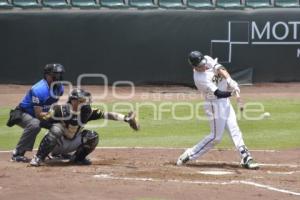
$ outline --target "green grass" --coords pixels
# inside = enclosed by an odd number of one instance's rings
[[[109,121],[107,126],[100,128],[94,127],[103,123],[103,120],[89,122],[88,127],[98,132],[100,136],[100,141],[99,146],[128,146],[132,147],[137,146],[150,147],[189,147],[195,144],[209,133],[208,121],[198,120],[194,117],[189,120],[176,120],[172,118],[170,112],[166,111],[162,113],[162,120],[155,120],[154,115],[153,108],[149,106],[142,106],[139,111],[139,118],[142,130],[138,132],[132,131],[126,123],[121,122]],[[244,139],[247,146],[252,149],[287,149],[300,147],[300,136],[299,132],[300,128],[300,101],[294,100],[266,100],[261,102],[264,106],[266,111],[271,113],[271,118],[253,121],[242,118],[238,122],[243,133]],[[8,150],[14,148],[21,134],[22,129],[16,126],[11,129],[5,126],[9,110],[7,107],[0,110],[0,150]],[[187,106],[180,106],[175,109],[176,117],[187,117],[190,110]],[[222,141],[218,146],[220,148],[233,148],[233,143],[226,132]],[[39,135],[35,146],[37,146],[45,132],[44,129]],[[171,110],[173,104],[169,104],[162,107],[167,110]],[[202,106],[197,111],[199,115],[204,116]],[[108,110],[112,109],[113,104],[108,104]],[[192,112],[196,112],[195,108],[196,100]],[[129,110],[126,106],[122,109]],[[159,106],[160,102],[154,103]],[[249,114],[253,116],[258,114]]]

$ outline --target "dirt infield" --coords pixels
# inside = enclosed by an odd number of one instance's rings
[[[144,200],[203,199],[208,200],[213,199],[248,200],[262,199],[267,200],[296,199],[300,199],[300,149],[280,151],[253,151],[253,155],[261,165],[261,169],[252,171],[244,169],[239,166],[239,154],[233,150],[213,150],[206,154],[198,160],[181,167],[174,166],[176,159],[182,153],[183,149],[146,148],[101,148],[90,154],[94,165],[88,166],[72,166],[65,162],[50,161],[49,165],[37,168],[31,167],[27,164],[10,162],[10,152],[0,152],[0,199],[44,200],[75,199],[86,200],[90,199],[117,200],[121,199]],[[149,86],[151,87],[135,87],[135,95],[130,99],[137,101],[150,100],[165,101],[202,99],[196,90],[186,87],[173,86],[163,87]],[[243,97],[251,99],[257,98],[262,99],[275,98],[300,99],[300,83],[293,83],[289,84],[260,84],[253,86],[242,86]],[[12,107],[17,105],[30,86],[8,85],[0,85],[0,107]],[[88,90],[95,96],[96,101],[109,102],[116,100],[110,87],[105,99],[97,98],[105,89],[100,86],[89,86]],[[130,94],[130,88],[124,87],[118,89],[118,94]],[[204,174],[213,172],[228,173],[223,175],[214,175]]]
[[[88,166],[74,166],[56,161],[52,161],[48,166],[42,166],[38,168],[30,167],[26,164],[9,162],[9,153],[0,153],[0,199],[28,199],[32,200],[37,199],[129,199],[137,200],[144,199],[198,199],[246,199],[300,199],[300,149],[284,151],[256,151],[252,153],[262,165],[260,170],[248,170],[241,168],[237,162],[239,161],[238,154],[232,150],[214,150],[205,155],[199,160],[180,167],[175,166],[175,161],[183,149],[158,149],[121,148],[117,149],[98,149],[91,156],[94,165]],[[233,173],[222,175],[206,175],[201,173],[208,171],[222,171]]]

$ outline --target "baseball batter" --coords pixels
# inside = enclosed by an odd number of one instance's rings
[[[237,123],[235,112],[230,102],[229,97],[233,96],[240,97],[240,90],[238,84],[230,76],[224,67],[218,63],[217,59],[214,59],[209,56],[205,55],[198,51],[193,51],[189,54],[188,61],[192,65],[194,74],[194,80],[196,87],[205,95],[205,101],[204,110],[209,119],[211,133],[193,147],[186,150],[177,160],[177,165],[181,165],[191,160],[193,160],[199,157],[211,149],[215,145],[221,141],[225,128],[227,129],[231,137],[236,148],[240,154],[242,167],[249,169],[258,169],[259,165],[254,160],[247,149],[243,140],[242,134]]]

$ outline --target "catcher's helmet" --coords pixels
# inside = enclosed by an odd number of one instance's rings
[[[190,64],[191,65],[194,67],[198,66],[199,65],[201,61],[204,57],[202,53],[198,51],[193,51],[191,52],[190,52],[188,57],[188,61]]]
[[[60,64],[56,63],[52,63],[54,64],[47,64],[44,68],[44,75],[49,74],[47,75],[51,75],[53,77],[54,81],[59,81],[63,79],[63,76],[62,76],[65,71],[64,66]]]
[[[91,101],[91,93],[84,90],[82,89],[76,88],[72,90],[69,96],[69,102],[74,99],[79,101],[83,103],[83,102],[86,103],[90,103]]]

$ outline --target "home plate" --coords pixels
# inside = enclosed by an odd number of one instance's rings
[[[229,171],[224,171],[218,170],[212,171],[214,170],[211,170],[207,171],[199,171],[198,173],[206,175],[224,175],[233,174],[233,172]]]

